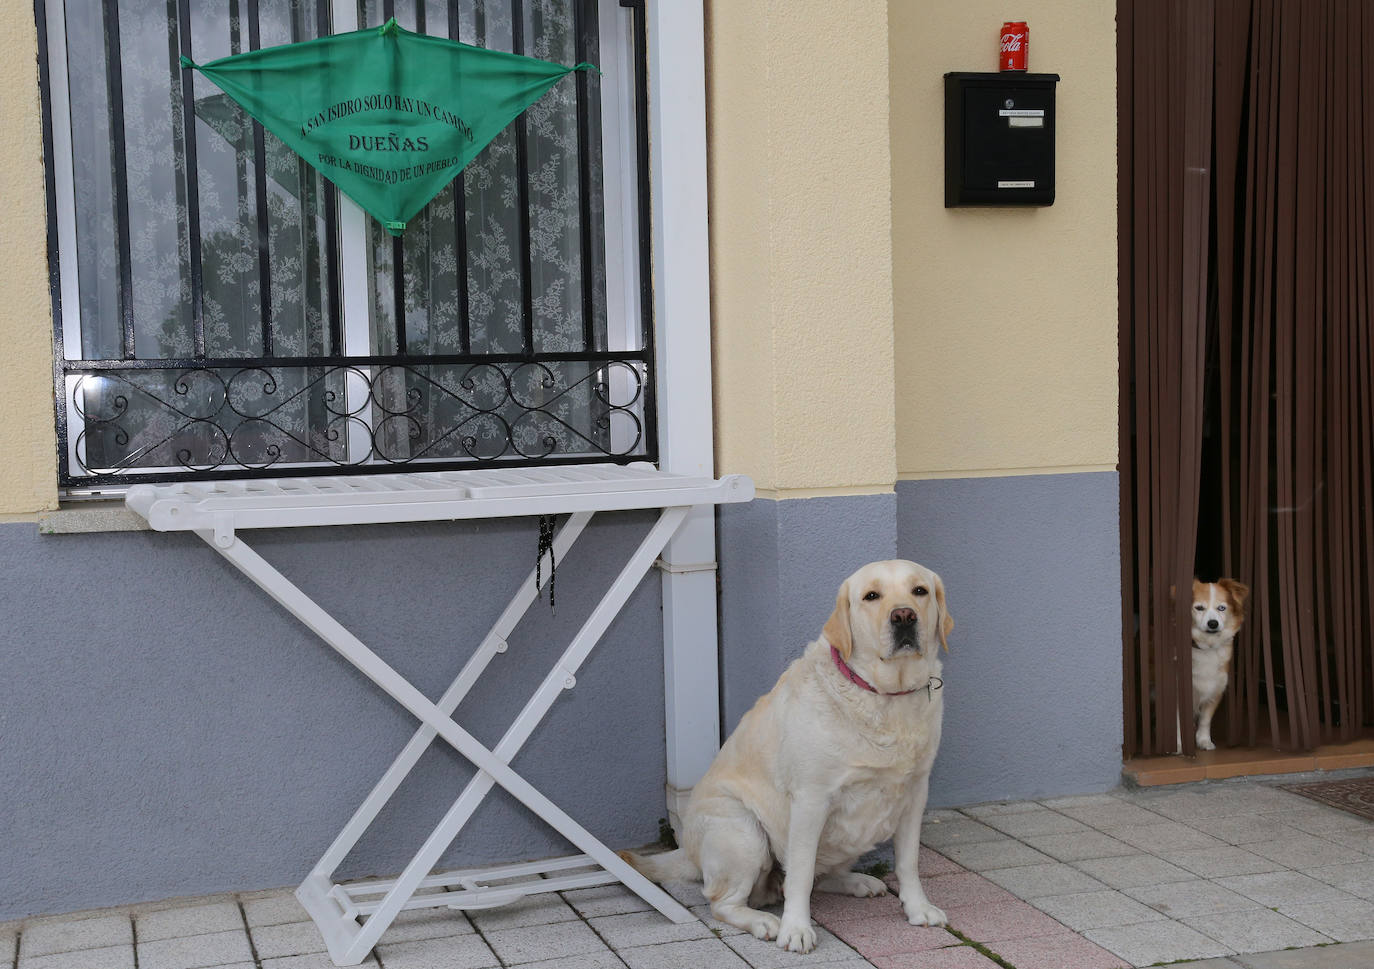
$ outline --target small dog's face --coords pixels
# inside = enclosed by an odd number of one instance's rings
[[[839,591],[835,610],[824,627],[823,634],[847,662],[856,648],[872,652],[885,660],[907,654],[926,656],[933,650],[936,641],[948,651],[947,637],[954,624],[946,606],[943,583],[936,573],[916,563],[902,559],[867,564],[846,579]]]
[[[1238,631],[1244,618],[1244,605],[1250,589],[1245,585],[1233,579],[1224,578],[1215,583],[1204,583],[1193,579],[1193,640],[1201,644],[1213,644],[1232,639]]]

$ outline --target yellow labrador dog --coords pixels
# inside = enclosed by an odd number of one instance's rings
[[[809,905],[812,889],[865,897],[887,893],[882,880],[850,869],[857,858],[883,839],[894,838],[901,902],[910,924],[944,925],[946,915],[928,901],[918,878],[918,848],[929,777],[941,735],[942,702],[939,652],[953,626],[940,576],[915,562],[896,560],[868,564],[846,579],[821,634],[741,720],[694,791],[685,813],[682,848],[657,856],[621,855],[654,881],[701,879],[714,917],[795,952],[811,952],[816,941]],[[756,907],[777,901],[775,865],[784,870],[782,919]]]

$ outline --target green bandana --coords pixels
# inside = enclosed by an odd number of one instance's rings
[[[395,235],[503,129],[563,77],[579,69],[596,69],[585,62],[572,67],[406,31],[392,19],[383,26],[225,57],[200,66],[184,56],[181,65],[201,71],[253,117],[377,219]]]

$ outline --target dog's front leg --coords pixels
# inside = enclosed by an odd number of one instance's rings
[[[785,872],[784,885],[784,909],[777,941],[779,947],[799,953],[810,952],[816,945],[816,934],[810,920],[809,905],[815,877],[815,866],[820,836],[829,812],[829,805],[823,798],[794,794],[790,808],[786,858],[783,862]]]
[[[918,866],[921,824],[928,795],[928,775],[914,784],[905,810],[894,835],[896,870],[900,885],[899,896],[909,923],[916,925],[943,926],[947,921],[945,913],[929,902],[919,881]]]

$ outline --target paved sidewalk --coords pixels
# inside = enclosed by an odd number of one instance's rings
[[[844,969],[1109,969],[1187,960],[1194,969],[1367,969],[1374,961],[1374,823],[1252,780],[978,806],[929,813],[921,868],[928,895],[950,915],[949,928],[909,927],[894,896],[860,899],[817,893],[812,902],[820,943],[809,956],[794,955],[712,920],[697,885],[667,885],[702,921],[675,926],[618,885],[539,896],[505,907],[465,914],[435,908],[403,913],[365,964],[380,969],[765,969],[807,965]],[[0,925],[0,969],[332,969],[319,934],[287,890],[179,900]]]

